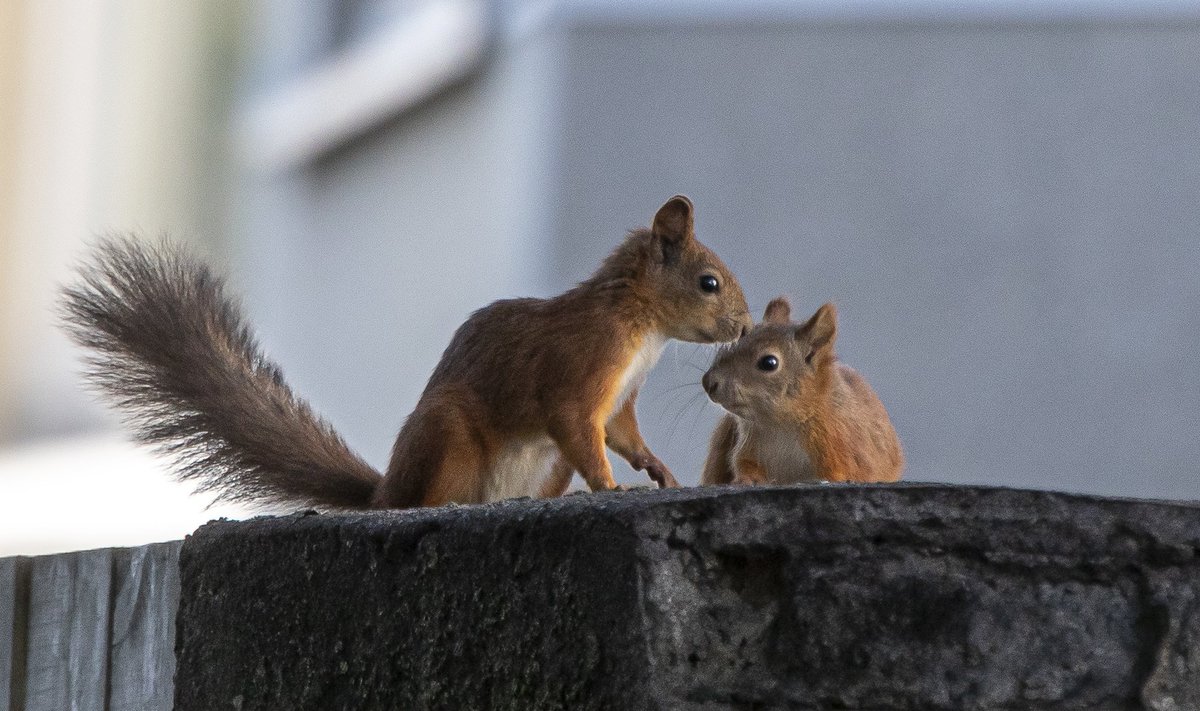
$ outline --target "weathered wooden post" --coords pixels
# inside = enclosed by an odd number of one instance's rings
[[[127,549],[103,549],[46,556],[0,559],[0,711],[116,710],[160,711],[172,708],[174,661],[174,625],[179,593],[178,560],[181,541]]]

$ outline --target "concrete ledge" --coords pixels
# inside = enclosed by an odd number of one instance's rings
[[[182,596],[177,629],[176,709],[641,708],[1060,709],[1200,709],[1200,510],[1193,505],[1109,500],[1041,492],[911,485],[907,486],[717,489],[594,495],[402,513],[274,518],[209,524],[187,539],[181,556]]]

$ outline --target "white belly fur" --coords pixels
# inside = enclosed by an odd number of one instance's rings
[[[657,333],[649,333],[643,337],[641,345],[620,377],[618,395],[615,401],[611,415],[617,413],[633,392],[643,385],[649,372],[656,364],[661,356],[666,344],[667,339],[664,335]]]
[[[508,498],[537,496],[559,451],[553,441],[546,435],[509,442],[498,456],[488,479],[484,494],[485,502]]]

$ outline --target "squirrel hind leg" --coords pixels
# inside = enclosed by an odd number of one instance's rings
[[[571,483],[574,473],[574,468],[565,458],[560,455],[556,459],[547,478],[542,483],[538,493],[538,498],[555,498],[565,494]]]
[[[387,476],[379,488],[375,508],[406,508],[420,506],[437,506],[449,503],[479,503],[484,501],[484,481],[487,470],[484,447],[467,419],[457,408],[448,407],[432,413],[420,409],[412,414],[399,434],[393,453]]]
[[[481,448],[467,438],[461,437],[456,433],[446,438],[441,460],[438,466],[431,471],[421,506],[437,506],[449,503],[482,503],[485,499],[483,481],[487,469]]]

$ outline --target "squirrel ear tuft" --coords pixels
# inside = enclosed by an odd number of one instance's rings
[[[837,316],[836,307],[831,303],[826,303],[818,309],[816,313],[796,332],[796,338],[807,340],[814,350],[833,343],[836,337],[837,323]]]
[[[694,208],[692,203],[686,196],[676,195],[665,202],[655,214],[651,227],[652,236],[662,245],[664,261],[671,262],[681,246],[686,242],[694,238]]]
[[[785,324],[790,323],[791,313],[791,309],[789,301],[785,296],[781,296],[772,300],[767,306],[764,313],[763,321],[768,323]]]

